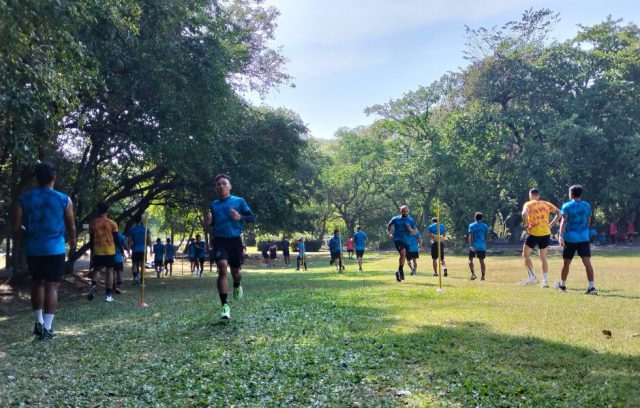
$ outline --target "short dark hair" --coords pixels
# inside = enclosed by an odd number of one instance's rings
[[[529,190],[529,194],[532,195],[539,195],[540,193],[538,188],[533,188]]]
[[[135,223],[141,223],[142,219],[142,218],[141,214],[136,214],[133,219]]]
[[[478,221],[482,220],[483,218],[483,214],[480,212],[476,212],[475,215],[475,220]]]
[[[217,182],[219,179],[224,178],[228,180],[229,182],[231,181],[229,176],[227,174],[223,173],[216,175],[214,179],[214,182]]]
[[[583,187],[580,185],[572,185],[569,189],[569,190],[571,197],[578,198],[580,198],[583,192]]]
[[[109,207],[106,203],[102,202],[99,202],[96,207],[98,214],[106,214],[109,208]]]
[[[156,242],[159,243],[161,243],[161,238],[157,238]]]
[[[198,234],[197,233],[196,238],[201,238],[201,236],[202,235]]]
[[[437,218],[435,217],[434,216],[431,220],[432,223],[436,223],[437,222]]]
[[[336,229],[333,231],[334,235],[338,233],[340,232],[338,231],[340,230]]]
[[[357,226],[357,230],[361,230],[363,228],[361,226]]]
[[[167,237],[169,238],[166,238],[166,240],[167,242],[171,242],[171,238]]]
[[[44,186],[50,183],[55,179],[56,175],[56,170],[53,164],[46,161],[42,161],[36,165],[34,170],[37,181],[40,186]]]

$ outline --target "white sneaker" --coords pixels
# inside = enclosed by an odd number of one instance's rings
[[[541,285],[542,288],[548,288],[549,286],[548,281],[545,279],[543,279]]]
[[[521,282],[521,285],[526,286],[533,285],[537,283],[537,280],[535,276],[533,276]]]
[[[106,302],[113,302],[113,297],[111,295],[107,295],[105,299]]]

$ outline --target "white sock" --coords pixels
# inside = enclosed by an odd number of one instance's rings
[[[48,330],[49,331],[51,330],[52,324],[54,318],[54,314],[44,314],[43,317],[43,322],[44,328]]]
[[[548,279],[548,273],[544,272],[543,273],[543,278],[546,282]]]
[[[43,310],[41,309],[36,309],[38,310],[34,310],[34,314],[36,321],[37,322],[41,324],[43,323]]]
[[[536,276],[533,268],[529,269],[529,274],[530,278],[536,279],[535,278]]]
[[[566,286],[566,281],[560,280],[560,285],[562,286]]]
[[[594,281],[589,281],[588,288],[589,289],[595,288],[595,286]]]

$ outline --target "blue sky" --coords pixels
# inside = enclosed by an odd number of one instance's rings
[[[355,127],[372,123],[376,118],[363,114],[365,107],[397,98],[421,85],[428,85],[448,71],[455,71],[467,64],[463,58],[465,24],[473,28],[499,26],[510,20],[518,20],[525,10],[532,7],[536,9],[545,7],[560,13],[561,20],[555,27],[551,37],[561,40],[571,38],[578,30],[577,24],[590,25],[598,23],[610,15],[628,22],[640,23],[640,1],[636,0],[426,0],[399,0],[393,1],[371,0],[266,0],[264,5],[277,7],[280,11],[274,46],[281,46],[284,54],[289,59],[286,70],[294,78],[295,88],[283,87],[273,90],[262,101],[253,94],[249,98],[254,103],[290,109],[298,113],[309,128],[313,137],[321,139],[331,138],[339,127]]]

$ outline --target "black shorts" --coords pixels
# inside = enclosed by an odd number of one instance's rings
[[[419,252],[415,251],[417,252],[407,252],[407,258],[408,260],[417,259],[419,258]]]
[[[122,262],[115,262],[114,265],[114,271],[120,271],[120,272],[124,270],[124,263]]]
[[[143,262],[144,258],[144,252],[133,252],[132,255],[132,262]]]
[[[268,252],[264,252],[263,250],[262,255],[264,259],[269,259],[269,254]]]
[[[476,255],[478,259],[485,259],[486,257],[486,251],[484,250],[478,250],[474,251],[470,250],[469,253],[469,259],[472,259],[476,257]]]
[[[341,253],[339,252],[332,252],[330,253],[331,259],[331,261],[334,261],[341,257]]]
[[[204,264],[206,257],[198,257],[198,260],[200,264]]]
[[[174,263],[174,259],[166,259],[165,261],[165,265],[169,264],[173,264]]]
[[[162,267],[163,265],[163,260],[154,260],[154,266],[157,267]]]
[[[537,245],[539,249],[544,249],[548,247],[550,243],[550,235],[540,236],[527,235],[525,242],[525,245],[529,247],[530,248],[534,249]]]
[[[275,252],[271,252],[269,255],[270,260],[271,259],[275,259],[277,258],[277,254]]]
[[[189,256],[189,260],[191,263],[195,262],[196,259],[195,256]]]
[[[214,265],[215,263],[215,255],[213,250],[212,249],[209,253],[209,259],[210,265]]]
[[[235,268],[240,268],[243,262],[243,250],[242,239],[239,237],[214,237],[213,244],[214,260],[217,262],[223,260],[227,260],[230,267]]]
[[[347,249],[348,253],[352,253],[355,251],[352,249],[348,249],[348,251]]]
[[[59,255],[37,256],[27,256],[27,263],[31,276],[33,280],[44,280],[48,282],[60,282],[64,274],[65,266],[65,257],[64,253]]]
[[[288,251],[283,251],[283,257],[288,257],[290,256],[290,252],[287,250]]]
[[[431,245],[431,256],[434,261],[438,258],[438,243],[434,241]],[[440,241],[440,259],[444,261],[444,243]]]
[[[363,250],[356,250],[356,256],[359,257],[363,257],[365,251]]]
[[[403,241],[395,241],[394,239],[394,245],[398,252],[400,253],[403,249],[406,250],[407,248],[407,246],[405,242]]]
[[[95,268],[100,268],[102,267],[111,268],[115,266],[115,255],[93,255],[92,260],[93,258],[92,266]]]
[[[565,242],[565,246],[563,252],[563,259],[573,259],[574,255],[575,255],[576,251],[580,257],[591,257],[590,242],[586,241],[586,242],[573,243]]]

